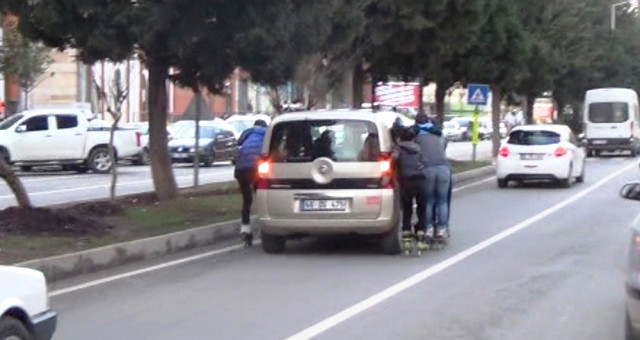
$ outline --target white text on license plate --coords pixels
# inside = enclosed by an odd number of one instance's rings
[[[303,211],[345,211],[347,206],[347,199],[338,199],[336,200],[300,200],[300,210]]]

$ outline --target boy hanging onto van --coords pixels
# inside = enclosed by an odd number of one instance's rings
[[[415,135],[413,129],[407,127],[398,130],[399,143],[393,149],[393,157],[396,165],[398,181],[400,185],[401,199],[403,216],[402,219],[402,239],[403,251],[407,254],[412,251],[413,243],[416,239],[419,251],[426,250],[428,245],[425,235],[427,227],[426,216],[427,185],[421,151],[419,145],[413,141]],[[419,220],[413,233],[411,224],[412,220],[414,198],[417,205],[416,214]]]
[[[257,176],[257,170],[258,164],[262,151],[263,140],[267,129],[265,120],[257,119],[253,127],[245,131],[238,140],[239,148],[238,155],[236,158],[236,163],[234,175],[239,185],[243,201],[240,236],[242,240],[247,246],[251,246],[253,242],[253,237],[250,224],[250,214],[253,197],[253,193]]]

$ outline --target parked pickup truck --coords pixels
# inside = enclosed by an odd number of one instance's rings
[[[41,272],[31,269],[6,266],[0,266],[0,339],[23,340],[48,340],[52,338],[57,326],[57,314],[49,308],[47,286],[45,278]]]
[[[57,109],[28,111],[11,116],[0,123],[0,155],[11,164],[19,166],[25,171],[29,171],[33,166],[60,165],[65,169],[83,172],[90,170],[96,173],[109,173],[113,163],[108,151],[108,146],[110,134],[107,129],[92,127],[82,111]],[[124,159],[136,157],[141,151],[140,133],[132,129],[117,129],[114,138],[114,145],[117,159]]]

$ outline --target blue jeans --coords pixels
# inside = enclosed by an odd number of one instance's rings
[[[449,191],[451,183],[451,167],[444,165],[440,166],[429,167],[425,169],[425,173],[427,180],[427,195],[426,214],[427,222],[431,226],[437,228],[448,228],[449,222]]]

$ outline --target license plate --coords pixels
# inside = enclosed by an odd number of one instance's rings
[[[174,153],[172,154],[172,158],[187,158],[188,156],[188,154]]]
[[[591,142],[594,144],[600,145],[607,144],[607,141],[605,140],[595,140]]]
[[[300,210],[303,211],[346,211],[347,203],[347,199],[339,199],[335,200],[300,200]]]
[[[543,154],[521,154],[521,159],[524,160],[542,160],[543,158]]]

